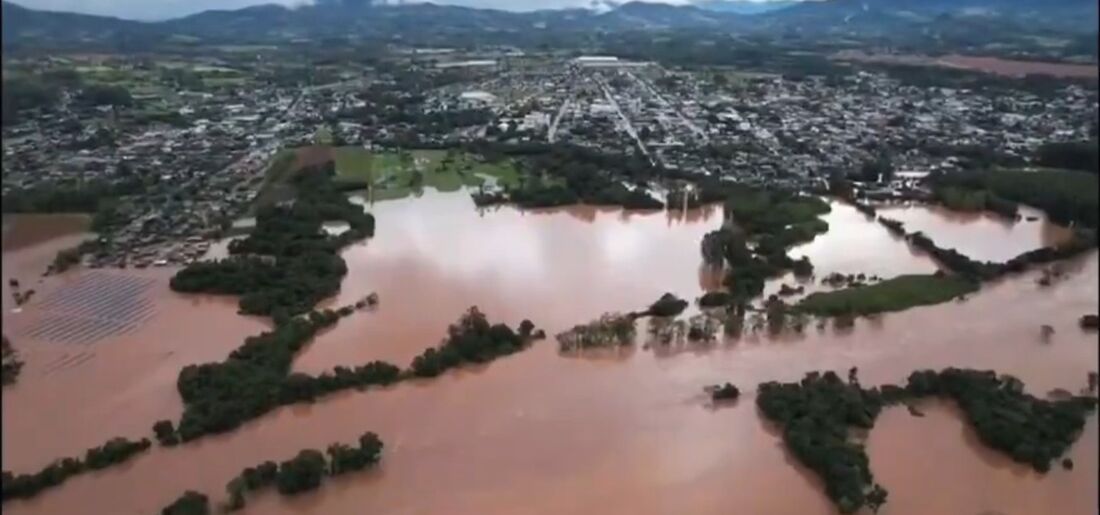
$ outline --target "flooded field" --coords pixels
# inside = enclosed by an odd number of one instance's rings
[[[907,232],[922,231],[939,245],[948,248],[954,248],[970,258],[985,261],[1004,262],[1025,252],[1066,242],[1072,237],[1072,230],[1049,223],[1041,211],[1024,206],[1019,207],[1021,218],[1015,221],[987,211],[968,213],[952,211],[941,206],[915,205],[877,207],[879,215],[903,222]]]
[[[251,498],[246,513],[409,514],[826,514],[834,513],[818,479],[796,464],[754,406],[756,383],[795,380],[809,370],[859,368],[864,385],[902,381],[914,368],[984,367],[1019,376],[1036,395],[1054,388],[1079,389],[1098,358],[1096,338],[1077,327],[1077,317],[1097,309],[1098,258],[1094,253],[1069,263],[1070,279],[1040,290],[1034,272],[989,285],[966,301],[916,309],[858,322],[854,332],[810,331],[798,338],[747,337],[691,352],[664,354],[638,349],[602,359],[562,357],[552,339],[493,363],[383,390],[339,393],[313,404],[285,407],[229,433],[171,449],[157,448],[113,470],[77,477],[31,501],[5,503],[10,513],[154,513],[188,488],[222,500],[225,483],[243,468],[268,459],[285,460],[303,448],[352,441],[368,429],[378,433],[387,446],[381,466],[373,472],[330,480],[319,491],[289,501],[271,493]],[[378,310],[352,315],[305,348],[294,369],[311,373],[381,358],[406,366],[411,357],[436,342],[463,310],[476,303],[492,319],[514,324],[527,317],[552,334],[608,311],[638,310],[668,291],[690,300],[719,285],[721,277],[702,265],[698,246],[703,234],[721,225],[718,206],[684,213],[626,213],[617,209],[576,208],[532,213],[508,207],[478,212],[466,194],[426,192],[422,198],[376,203],[377,236],[344,251],[350,270],[334,306],[350,303],[373,291],[381,296]],[[27,363],[18,384],[3,393],[3,469],[23,472],[117,436],[148,436],[153,421],[180,415],[174,378],[184,364],[220,359],[264,324],[235,314],[235,300],[177,295],[166,290],[171,269],[119,272],[155,278],[161,286],[152,290],[158,314],[132,333],[87,346],[97,357],[70,369],[47,374],[45,365],[68,347],[16,336],[37,308],[33,303],[18,315],[5,308],[3,324]],[[1096,514],[1099,434],[1095,415],[1070,454],[1077,467],[1040,477],[984,448],[950,406],[927,405],[922,419],[896,408],[884,413],[867,442],[873,472],[891,494],[883,514],[902,515],[1004,513]],[[931,272],[937,266],[849,207],[833,203],[829,233],[790,252],[809,256],[819,271],[890,275]],[[746,393],[736,405],[712,409],[701,387],[720,381],[735,382]],[[82,276],[79,272],[45,280],[44,294]],[[1042,323],[1056,328],[1051,344],[1039,343]],[[4,248],[5,276],[9,260],[31,251]],[[996,247],[1009,239],[990,238],[981,244]],[[959,223],[945,217],[940,232]]]
[[[1014,77],[1023,77],[1027,75],[1045,75],[1068,78],[1087,78],[1096,79],[1100,73],[1094,64],[1075,64],[1012,60],[993,57],[985,57],[954,55],[935,57],[920,55],[896,54],[871,54],[854,50],[846,50],[833,55],[833,59],[891,64],[901,64],[915,66],[938,66],[965,69],[999,75]]]

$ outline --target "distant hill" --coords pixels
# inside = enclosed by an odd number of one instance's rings
[[[692,3],[692,5],[705,10],[737,14],[758,14],[773,11],[791,6],[799,2],[795,0],[777,0],[761,1],[739,0],[703,0]]]
[[[908,34],[929,38],[979,39],[988,35],[1035,31],[1075,35],[1096,33],[1098,0],[827,0],[769,3],[766,7],[744,0],[702,0],[690,6],[637,1],[619,4],[605,0],[595,2],[596,9],[544,10],[524,13],[421,3],[394,6],[377,0],[318,0],[312,4],[293,8],[276,5],[263,5],[234,10],[214,10],[161,22],[140,22],[107,17],[34,10],[3,0],[2,25],[4,45],[49,45],[106,42],[122,48],[143,46],[173,36],[189,36],[208,41],[259,41],[355,37],[400,38],[404,41],[429,44],[460,36],[468,43],[571,42],[576,35],[626,31],[700,30],[735,33],[800,34],[807,36],[838,34],[848,37],[897,37]]]

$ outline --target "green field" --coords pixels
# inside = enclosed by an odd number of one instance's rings
[[[463,186],[477,186],[486,182],[486,176],[502,186],[515,186],[519,180],[519,172],[511,162],[485,163],[459,152],[450,154],[443,150],[426,150],[373,152],[359,147],[339,147],[334,150],[338,180],[361,181],[373,185],[372,198],[378,200],[402,198],[420,191],[425,187],[431,187],[444,192],[457,190]]]
[[[954,276],[916,275],[904,275],[875,284],[844,289],[830,292],[819,292],[810,295],[796,305],[797,309],[806,313],[822,316],[861,315],[904,310],[916,306],[938,304],[977,290],[976,284]]]

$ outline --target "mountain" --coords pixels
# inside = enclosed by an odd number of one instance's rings
[[[0,28],[4,44],[15,41],[46,43],[65,41],[73,42],[102,40],[129,34],[141,33],[147,30],[143,23],[117,18],[61,12],[44,11],[29,9],[4,0],[0,9]]]
[[[794,30],[810,33],[835,32],[875,33],[890,34],[900,30],[936,30],[941,24],[950,29],[973,30],[981,28],[988,28],[998,31],[1005,29],[1064,31],[1081,34],[1096,32],[1098,13],[1097,0],[825,0],[802,2],[777,10],[761,14],[758,19],[760,26],[771,29]]]
[[[796,0],[772,0],[762,1],[740,0],[703,0],[692,3],[692,5],[705,10],[728,13],[739,14],[757,14],[769,12],[788,7],[800,3]]]
[[[1064,35],[1096,34],[1098,0],[823,0],[770,3],[764,12],[745,13],[758,8],[747,0],[701,0],[687,6],[638,1],[619,4],[612,0],[594,0],[595,9],[571,9],[518,12],[421,3],[393,5],[390,0],[316,0],[311,4],[293,8],[271,4],[232,10],[214,10],[160,22],[139,22],[115,18],[33,10],[3,0],[2,26],[4,47],[22,43],[30,46],[103,43],[119,49],[142,48],[171,37],[198,38],[206,42],[279,41],[298,39],[325,40],[352,37],[388,40],[398,38],[408,43],[442,45],[492,43],[562,45],[587,41],[589,36],[622,31],[691,31],[769,35],[834,36],[900,41],[926,40],[975,45],[994,36],[1009,38],[1025,34]]]

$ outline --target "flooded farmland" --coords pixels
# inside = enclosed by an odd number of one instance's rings
[[[563,358],[552,339],[491,364],[380,390],[339,393],[314,403],[281,408],[232,432],[173,448],[156,448],[118,468],[78,477],[31,500],[6,503],[10,513],[153,513],[189,488],[222,500],[225,483],[243,468],[268,459],[285,460],[303,448],[352,441],[367,429],[378,432],[387,447],[378,470],[331,480],[318,491],[289,501],[271,493],[252,498],[245,513],[418,514],[728,514],[834,514],[818,480],[786,454],[777,431],[756,412],[753,390],[759,382],[796,380],[809,370],[858,368],[864,385],[901,381],[914,369],[952,366],[996,369],[1022,378],[1033,393],[1079,389],[1099,356],[1095,336],[1079,330],[1076,318],[1097,308],[1098,258],[1093,253],[1068,263],[1069,279],[1040,289],[1032,272],[992,284],[965,300],[858,321],[854,332],[815,331],[778,340],[749,336],[694,352],[660,354],[637,348],[608,359]],[[509,325],[528,317],[551,335],[608,311],[642,309],[666,291],[690,300],[720,285],[720,274],[702,265],[698,242],[723,221],[720,206],[677,213],[590,208],[532,211],[503,207],[479,212],[466,194],[427,192],[422,197],[373,204],[377,235],[344,251],[349,270],[333,307],[378,292],[379,308],[347,318],[302,350],[294,369],[310,373],[381,358],[403,366],[416,354],[439,341],[448,326],[471,304]],[[177,295],[166,288],[172,269],[98,272],[154,279],[148,295],[157,312],[130,332],[85,346],[22,337],[44,310],[35,301],[16,314],[5,304],[4,327],[27,363],[18,384],[3,391],[3,469],[20,472],[37,469],[56,457],[74,455],[113,436],[146,437],[154,420],[180,416],[175,376],[184,365],[224,358],[246,336],[264,329],[264,321],[236,315],[236,299]],[[884,513],[907,515],[935,513],[1094,514],[1100,437],[1095,416],[1069,454],[1077,466],[1041,477],[982,446],[952,407],[928,403],[920,419],[897,407],[884,413],[867,441],[872,470],[891,495]],[[790,252],[811,257],[819,277],[830,272],[894,275],[933,272],[938,265],[848,206],[832,203],[829,232]],[[16,249],[4,247],[5,276],[38,277],[61,237]],[[912,221],[939,243],[959,231],[987,232],[950,217],[923,213]],[[961,237],[975,255],[1016,255],[1019,235],[1001,237]],[[736,405],[712,408],[701,387],[730,380],[746,393]],[[41,293],[48,296],[89,273],[80,271],[43,280]],[[70,368],[50,369],[61,354],[80,351],[96,356]],[[1050,344],[1039,343],[1042,323],[1057,330]]]

